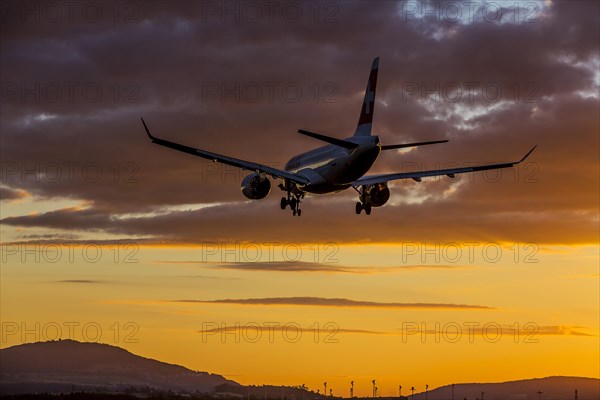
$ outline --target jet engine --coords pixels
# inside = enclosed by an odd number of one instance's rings
[[[390,191],[386,184],[382,183],[380,184],[376,184],[369,187],[367,191],[370,202],[373,207],[379,207],[384,205],[389,199],[390,195]]]
[[[262,199],[266,197],[270,192],[271,188],[271,184],[268,178],[257,173],[254,173],[249,175],[244,178],[241,184],[241,190],[245,197],[249,199],[256,200]]]

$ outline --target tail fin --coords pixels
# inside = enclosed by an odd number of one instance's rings
[[[370,136],[371,132],[374,109],[377,80],[379,61],[379,56],[373,60],[373,62],[366,90],[357,127],[354,136]]]

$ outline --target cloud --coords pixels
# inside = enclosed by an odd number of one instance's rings
[[[446,303],[397,303],[393,302],[389,303],[384,302],[362,301],[353,300],[342,298],[300,297],[280,297],[278,298],[261,298],[239,299],[201,300],[191,300],[187,299],[181,300],[173,300],[169,302],[182,303],[229,304],[271,306],[276,305],[308,306],[327,307],[360,308],[404,309],[480,309],[489,310],[494,308],[492,307],[480,305],[470,305]]]
[[[579,326],[575,326],[561,325],[559,326],[539,326],[535,332],[525,330],[521,331],[521,334],[532,334],[549,335],[572,336],[585,336],[594,337],[598,336],[580,331],[585,330],[590,328]]]
[[[305,272],[328,273],[366,274],[399,272],[405,270],[430,269],[457,269],[465,267],[455,265],[412,265],[400,266],[378,267],[371,267],[367,266],[361,267],[342,265],[335,263],[325,263],[294,261],[251,262],[240,262],[220,263],[214,264],[209,262],[195,261],[167,261],[163,260],[157,262],[175,264],[192,264],[214,269],[223,269],[245,271],[272,272]]]
[[[324,328],[318,329],[307,327],[302,327],[297,324],[288,324],[284,325],[274,324],[266,324],[260,325],[252,323],[254,324],[249,324],[218,327],[212,327],[198,331],[198,333],[207,334],[231,332],[242,332],[251,331],[272,333],[273,332],[283,332],[287,333],[288,331],[299,332],[323,332]],[[339,333],[344,334],[357,334],[380,335],[391,334],[388,332],[357,329],[350,329],[340,328],[336,325],[332,325],[330,332],[335,334]]]
[[[17,200],[25,198],[30,196],[29,193],[22,189],[15,189],[8,187],[4,186],[0,186],[0,201],[6,201]]]
[[[214,269],[223,269],[245,271],[289,272],[313,272],[336,273],[361,273],[361,268],[357,267],[352,267],[335,264],[327,264],[312,262],[243,262],[221,263],[216,264],[199,261],[167,261],[163,260],[157,262],[173,264],[192,264]],[[363,273],[367,273],[369,268],[365,268]]]
[[[65,283],[84,284],[102,284],[107,283],[106,281],[96,280],[76,279],[71,279],[69,280],[64,280],[54,281],[57,283]]]
[[[36,241],[73,241],[78,239],[78,235],[65,233],[46,233],[42,234],[25,234],[20,236],[19,239],[24,239]]]
[[[535,324],[531,324],[525,327],[518,327],[496,324],[487,323],[475,324],[444,323],[444,330],[435,330],[431,329],[421,330],[419,325],[411,325],[410,328],[393,331],[379,331],[341,328],[336,325],[331,327],[331,333],[378,335],[401,335],[406,338],[415,335],[435,335],[451,341],[456,341],[464,335],[471,337],[483,337],[489,340],[494,341],[504,338],[515,338],[525,343],[537,343],[537,335],[550,336],[573,336],[596,337],[596,335],[581,332],[586,327],[564,325],[556,326],[539,326]],[[285,332],[314,332],[319,330],[314,328],[302,327],[298,324],[271,324],[245,323],[226,326],[206,325],[205,329],[198,330],[197,333],[208,334],[235,332],[240,332],[244,334],[248,331],[253,331],[262,333]]]
[[[522,325],[506,325],[495,322],[489,322],[481,323],[473,322],[467,323],[447,322],[440,325],[443,329],[421,329],[420,325],[416,323],[405,323],[406,326],[398,329],[398,334],[407,335],[433,335],[447,337],[452,340],[460,338],[462,335],[477,336],[481,336],[489,339],[493,342],[503,337],[510,337],[525,343],[538,343],[538,335],[547,336],[571,336],[596,337],[597,335],[582,332],[582,330],[588,330],[589,328],[580,326],[558,325],[539,325],[535,323],[529,323]]]
[[[597,236],[596,212],[592,210],[528,210],[510,209],[530,201],[516,195],[491,208],[489,200],[470,198],[465,203],[447,202],[437,202],[418,205],[387,206],[374,212],[367,220],[371,228],[366,232],[360,224],[355,224],[353,210],[340,211],[340,205],[335,202],[328,204],[324,201],[307,205],[300,221],[296,220],[297,229],[287,229],[281,221],[289,217],[269,202],[238,204],[234,207],[225,205],[200,210],[174,212],[154,217],[144,217],[119,220],[112,217],[110,213],[94,208],[84,210],[64,209],[41,214],[10,217],[0,220],[2,224],[20,227],[36,227],[69,230],[92,231],[131,237],[136,242],[188,244],[241,241],[250,241],[258,243],[279,241],[283,237],[287,243],[329,243],[334,237],[337,244],[352,242],[384,242],[389,243],[425,241],[440,242],[510,242],[559,244],[568,243],[593,243]],[[538,186],[532,185],[522,190],[533,192]],[[199,225],[212,227],[209,229],[198,229]],[[347,198],[347,205],[351,205],[353,200]],[[407,229],[397,229],[400,225]],[[551,197],[548,202],[557,200]]]
[[[70,198],[88,202],[88,210],[62,209],[36,215],[23,214],[0,221],[4,226],[79,230],[150,237],[161,243],[194,243],[205,240],[311,241],[388,242],[403,240],[485,240],[548,243],[596,243],[599,170],[598,70],[598,2],[551,2],[534,23],[500,23],[477,19],[463,23],[401,18],[402,2],[336,2],[332,21],[315,21],[308,9],[298,23],[291,23],[278,15],[274,22],[224,21],[218,16],[208,15],[196,3],[176,2],[160,8],[149,2],[139,3],[132,21],[90,23],[82,19],[22,23],[16,12],[2,25],[1,62],[5,98],[2,105],[2,188],[2,199],[13,198],[24,191],[39,199]],[[469,163],[518,160],[534,143],[540,146],[520,169],[502,171],[500,176],[483,173],[460,177],[460,186],[447,179],[392,183],[390,203],[359,223],[353,214],[356,195],[352,190],[323,198],[306,196],[303,213],[290,230],[291,216],[278,210],[279,191],[275,186],[270,197],[260,202],[246,202],[238,188],[246,173],[153,145],[144,134],[139,118],[142,114],[156,135],[236,157],[281,167],[292,156],[321,144],[294,132],[300,127],[340,137],[353,133],[370,62],[378,54],[381,60],[374,128],[385,144],[448,138],[450,143],[416,149],[407,153],[385,152],[373,167],[374,173]],[[185,211],[160,212],[175,206],[202,202],[216,207]],[[285,87],[301,87],[302,94],[296,102],[286,98]],[[443,96],[450,86],[462,90],[458,101]],[[501,90],[498,101],[488,99],[482,88]],[[248,97],[256,87],[261,93],[256,101]],[[119,218],[130,213],[147,213],[137,218]]]

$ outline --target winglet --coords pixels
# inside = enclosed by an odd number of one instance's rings
[[[150,133],[148,128],[145,122],[141,116],[141,120],[145,129],[146,132],[149,138],[154,141],[155,140],[155,136],[154,138]]]
[[[522,159],[517,163],[519,163],[523,162],[535,149],[537,146],[536,144]]]

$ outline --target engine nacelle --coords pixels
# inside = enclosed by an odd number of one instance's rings
[[[379,207],[384,205],[389,199],[390,195],[390,191],[386,184],[376,184],[369,187],[367,191],[370,201],[371,205],[374,207]]]
[[[244,196],[249,199],[256,200],[263,199],[270,193],[271,189],[271,183],[267,177],[261,177],[259,173],[254,173],[249,175],[244,178],[241,184],[241,190]]]

